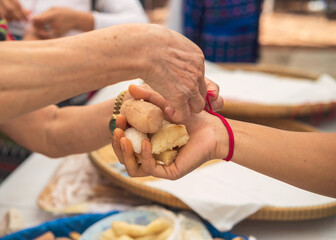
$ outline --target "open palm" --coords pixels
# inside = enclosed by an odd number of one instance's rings
[[[130,176],[139,177],[151,175],[155,177],[171,179],[177,179],[182,177],[197,168],[204,163],[209,160],[221,157],[218,153],[224,150],[219,151],[218,146],[227,146],[227,137],[226,130],[220,119],[204,111],[193,115],[183,123],[186,127],[190,137],[189,142],[179,150],[177,157],[174,163],[169,166],[164,166],[156,163],[156,162],[152,155],[151,145],[149,141],[145,140],[142,142],[141,157],[141,165],[137,162],[133,153],[132,143],[125,137],[124,132],[127,126],[125,117],[120,115],[117,118],[117,124],[118,128],[114,131],[114,136],[112,141],[112,145],[118,158],[122,164],[124,164]],[[136,98],[141,98],[164,108],[164,101],[158,96],[153,94],[149,95],[137,87],[134,89],[130,89],[131,94]]]

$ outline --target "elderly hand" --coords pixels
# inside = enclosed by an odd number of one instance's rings
[[[146,74],[142,77],[144,81],[163,96],[167,100],[169,104],[165,109],[165,113],[176,122],[180,122],[188,118],[193,113],[197,113],[201,112],[205,105],[206,85],[204,79],[204,56],[201,50],[193,43],[182,35],[163,27],[152,25],[148,25],[143,30],[142,36],[137,36],[135,39],[141,48],[139,57],[145,56],[149,61],[146,67]]]
[[[203,111],[198,114],[194,114],[184,122],[187,128],[190,138],[188,144],[181,148],[175,161],[176,162],[169,166],[158,165],[152,155],[150,142],[145,140],[142,143],[141,155],[142,163],[138,164],[134,156],[133,151],[132,143],[125,137],[124,132],[127,126],[125,117],[120,114],[117,118],[117,128],[114,132],[112,143],[115,152],[120,162],[125,165],[130,176],[139,177],[150,175],[161,178],[173,179],[177,179],[185,175],[198,167],[207,161],[213,159],[225,157],[228,151],[228,137],[225,127],[219,118],[218,118]],[[132,96],[138,99],[140,98],[153,103],[162,108],[165,106],[165,101],[161,96],[154,92],[142,89],[133,86],[128,89]],[[222,102],[220,97],[211,105],[221,108]]]
[[[153,90],[152,88],[145,84],[139,87],[134,85],[130,85],[129,90],[130,94],[136,99],[144,99],[149,102],[153,103],[155,105],[159,106],[162,110],[167,109],[165,108],[169,106],[169,102],[165,99],[158,93],[154,91]],[[208,91],[212,91],[212,92],[214,96],[210,98],[211,105],[214,111],[219,110],[221,110],[223,106],[223,98],[219,96],[219,88],[217,84],[206,78],[205,79],[207,90]],[[168,116],[167,117],[170,121],[174,121],[174,119],[173,119]]]
[[[28,20],[29,11],[23,8],[21,4],[17,1],[19,0],[0,0],[0,16],[4,17],[7,21],[15,21]]]
[[[46,39],[60,37],[67,33],[69,31],[73,29],[77,29],[82,30],[82,25],[86,24],[90,25],[91,24],[90,13],[85,13],[76,11],[68,8],[62,7],[53,7],[39,15],[35,16],[33,19],[33,25],[35,30],[35,34],[42,39]]]

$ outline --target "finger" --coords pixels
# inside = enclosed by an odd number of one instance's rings
[[[219,94],[219,86],[215,83],[210,80],[211,79],[205,78],[206,83],[207,91],[211,91],[211,92],[213,96],[212,95],[210,99],[211,101],[211,102],[216,100],[218,98]]]
[[[174,107],[170,106],[169,106],[165,109],[165,113],[168,117],[172,121],[177,123],[182,122],[189,118],[190,114],[191,115],[190,111],[189,106],[188,104],[185,105],[188,107],[180,108],[175,109]]]
[[[148,140],[144,140],[142,141],[141,150],[141,162],[142,168],[145,173],[149,175],[153,175],[155,168],[156,162],[154,158],[153,158],[151,145],[149,141]]]
[[[34,31],[35,35],[36,35],[40,38],[44,39],[48,39],[51,38],[50,35],[50,33],[45,31],[44,29],[39,29],[35,28]]]
[[[201,77],[198,82],[199,82],[199,89],[200,95],[201,95],[204,100],[207,93],[207,86],[206,82],[204,78],[204,71],[203,69],[203,73]]]
[[[26,14],[26,10],[24,10],[24,9],[20,3],[16,0],[12,1],[12,2],[14,6],[17,11],[18,15],[21,21],[22,20],[26,20],[27,22],[28,18],[28,15]]]
[[[141,158],[142,162],[141,165],[143,170],[145,174],[150,175],[151,175],[158,178],[173,179],[177,179],[179,175],[179,173],[175,165],[176,164],[173,164],[167,167],[160,164],[157,164],[155,159],[153,158],[151,145],[149,141],[143,139],[142,143]]]
[[[53,20],[53,16],[54,16],[51,11],[50,13],[50,11],[48,11],[48,10],[44,12],[39,15],[34,16],[33,21],[34,25],[36,24],[40,26],[45,26],[43,25],[49,23]]]
[[[16,5],[16,1],[10,1],[8,10],[11,14],[14,20],[20,21],[24,19],[25,18],[22,18],[20,10],[21,5],[17,4]]]
[[[2,1],[2,6],[4,10],[5,16],[8,21],[12,21],[15,20],[19,21],[20,19],[18,15],[16,14],[16,10],[12,2],[10,1]]]
[[[220,95],[215,101],[211,102],[212,108],[214,111],[218,111],[223,109],[224,103],[224,101],[222,97]]]
[[[32,22],[35,28],[42,29],[44,28],[44,19],[41,13],[40,15],[34,16],[32,20]]]
[[[135,158],[136,157],[134,157],[132,144],[129,139],[126,138],[126,137],[122,137],[120,141],[123,157],[125,162],[125,166],[128,173],[131,177],[138,177],[147,176],[143,171],[140,164],[139,165]]]
[[[126,117],[120,114],[118,116],[117,114],[116,121],[116,127],[122,129],[122,130],[126,130],[127,126],[127,124]]]
[[[188,102],[191,113],[197,113],[201,112],[204,108],[205,104],[205,101],[203,97],[199,94],[198,94],[191,97]]]
[[[158,93],[151,89],[145,89],[141,87],[134,85],[130,85],[129,87],[129,91],[132,96],[136,99],[143,99],[148,102],[150,102],[159,107],[163,110],[168,106],[168,102]]]
[[[125,164],[124,158],[123,155],[121,148],[120,139],[123,137],[125,137],[124,133],[121,129],[117,128],[114,132],[112,140],[112,146],[117,157],[120,162],[120,163]]]

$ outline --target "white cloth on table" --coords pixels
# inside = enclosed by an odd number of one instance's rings
[[[336,200],[331,198],[312,193],[292,186],[248,169],[231,162],[228,163],[224,161],[209,165],[192,172],[180,179],[174,181],[166,180],[149,181],[145,183],[150,186],[170,193],[181,200],[197,213],[212,224],[218,229],[222,231],[230,230],[234,225],[256,212],[261,208],[265,206],[282,207],[307,207],[335,202]]]
[[[270,74],[255,72],[238,70],[234,71],[229,71],[217,66],[210,62],[206,62],[205,72],[207,77],[218,84],[220,88],[220,95],[225,99],[271,105],[271,104],[282,105],[296,105],[316,103],[323,103],[336,102],[336,80],[332,77],[326,74],[320,76],[317,81],[310,81],[306,79],[297,79],[286,77],[281,77]]]

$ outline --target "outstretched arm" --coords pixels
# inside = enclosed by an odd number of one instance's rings
[[[85,92],[100,88],[118,82],[137,78],[141,78],[154,89],[167,99],[169,103],[166,112],[176,120],[180,121],[189,117],[191,113],[201,111],[204,105],[204,99],[206,92],[206,88],[204,80],[204,57],[200,49],[194,44],[181,35],[163,27],[149,24],[125,24],[86,33],[72,37],[41,41],[7,42],[0,44],[0,62],[2,69],[0,80],[0,124],[21,115]]]
[[[77,107],[72,107],[58,108],[55,104],[17,118],[5,124],[0,125],[0,130],[20,144],[33,151],[38,152],[53,157],[58,157],[72,154],[92,151],[110,143],[111,136],[108,125],[112,115],[114,107],[114,100],[110,100],[99,104]],[[127,93],[124,100],[130,97]]]
[[[336,198],[336,178],[335,174],[336,164],[336,133],[306,133],[285,131],[259,125],[227,119],[234,133],[235,141],[235,147],[232,161],[261,173],[307,190]],[[227,131],[220,119],[204,111],[194,115],[185,122],[190,138],[189,143],[180,150],[174,164],[167,166],[158,165],[152,156],[150,142],[144,140],[142,144],[141,157],[143,163],[139,164],[134,159],[132,144],[124,135],[126,119],[122,116],[117,117],[117,123],[119,127],[115,130],[112,144],[119,159],[126,166],[128,173],[132,176],[144,176],[151,175],[162,178],[177,179],[187,174],[209,160],[225,158],[228,153],[228,136]],[[139,90],[133,95],[137,98],[144,98],[161,106],[163,102],[157,97],[153,97],[154,93],[147,95]]]

